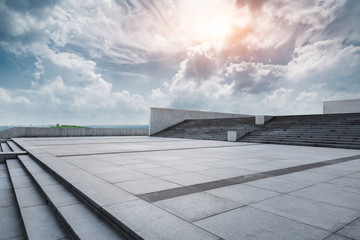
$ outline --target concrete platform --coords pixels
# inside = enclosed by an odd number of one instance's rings
[[[66,185],[82,196],[94,210],[136,239],[360,239],[360,151],[343,149],[247,143],[143,137],[80,137],[76,138],[18,138],[13,140]],[[67,208],[71,209],[72,203],[68,202]],[[69,210],[73,214],[77,213]]]

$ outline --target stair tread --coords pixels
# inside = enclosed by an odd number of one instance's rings
[[[50,203],[56,210],[60,217],[70,229],[73,235],[81,239],[124,239],[118,232],[84,203],[80,200],[66,187],[57,179],[40,166],[31,158],[27,155],[21,155],[19,158],[35,180]]]
[[[2,152],[12,152],[12,151],[8,144],[6,143],[1,143]]]
[[[23,235],[23,229],[21,219],[12,187],[7,168],[5,163],[0,164],[0,222],[0,239],[25,239]]]
[[[54,214],[46,203],[45,199],[43,198],[38,190],[35,185],[25,171],[24,170],[22,175],[20,170],[23,169],[19,161],[14,159],[14,160],[6,160],[12,164],[8,164],[8,168],[10,175],[11,179],[15,179],[20,177],[24,179],[28,178],[28,182],[32,182],[32,183],[29,187],[29,184],[25,186],[16,184],[12,186],[14,186],[14,190],[18,205],[25,228],[26,233],[29,239],[45,239],[59,239],[67,237],[67,235]]]
[[[12,141],[7,141],[8,146],[13,150],[11,151],[17,152],[19,152],[24,151],[19,147]]]

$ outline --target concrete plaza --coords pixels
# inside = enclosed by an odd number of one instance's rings
[[[14,140],[33,156],[68,183],[68,186],[78,191],[95,206],[99,207],[100,214],[110,217],[121,225],[130,229],[143,239],[315,239],[360,239],[360,150],[355,150],[264,144],[195,140],[149,137],[79,137],[77,138],[19,138]],[[70,202],[62,207],[66,211],[74,212]]]

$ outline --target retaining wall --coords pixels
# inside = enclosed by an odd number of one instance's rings
[[[346,100],[330,101],[324,101],[323,104],[323,113],[326,114],[345,113],[360,113],[360,99],[354,99],[350,100]]]
[[[89,136],[149,136],[149,129],[135,129],[113,128],[52,128],[30,127],[14,127],[1,131],[0,132],[0,139],[7,139],[17,137],[66,137]]]
[[[150,108],[149,136],[150,136],[163,130],[176,124],[188,119],[204,119],[227,118],[234,118],[245,117],[249,117],[252,115],[238,114],[230,113],[208,112],[202,111],[180,110],[176,109],[156,108]]]

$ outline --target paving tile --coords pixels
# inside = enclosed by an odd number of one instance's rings
[[[11,159],[9,160],[10,159],[6,160],[6,164],[9,169],[14,169],[19,168],[21,169],[22,167],[20,162],[16,159]]]
[[[79,202],[79,200],[75,197],[73,193],[69,191],[66,187],[60,184],[56,184],[58,185],[51,185],[45,186],[42,188],[46,195],[57,208],[63,206],[80,203]]]
[[[323,240],[352,240],[354,239],[350,238],[337,234],[333,234],[328,237]]]
[[[20,236],[12,237],[5,240],[26,240],[26,238],[22,235],[18,235]]]
[[[192,172],[201,171],[203,170],[214,169],[214,167],[209,166],[202,164],[188,164],[184,165],[174,166],[174,168],[181,170]]]
[[[144,239],[151,240],[183,239],[186,240],[190,239],[205,240],[220,239],[220,238],[177,217],[170,213],[142,200],[137,200],[128,202],[104,207],[105,212],[113,217],[118,221],[129,227],[131,229]]]
[[[247,169],[236,168],[234,167],[235,168],[230,168],[214,169],[206,170],[197,172],[197,173],[208,176],[217,178],[218,179],[224,179],[229,178],[246,175],[256,173],[256,171]]]
[[[360,210],[360,190],[357,188],[333,184],[326,183],[322,183],[317,185],[302,189],[291,193],[293,195],[323,202],[333,204],[338,206],[345,207],[351,209]]]
[[[337,233],[347,237],[352,238],[358,240],[360,239],[360,220],[359,218],[357,219],[339,231]]]
[[[180,187],[180,185],[161,179],[157,178],[150,178],[146,179],[131,181],[116,183],[115,185],[125,190],[134,194],[140,194],[158,191],[168,189]]]
[[[264,200],[265,199],[273,197],[279,195],[279,194],[280,193],[269,190],[267,190],[255,187],[242,184],[239,184],[231,186],[210,190],[206,192],[211,194],[217,196],[237,202],[244,204],[249,204]]]
[[[242,206],[242,204],[238,203],[222,198],[205,193],[196,193],[183,196],[160,201],[153,203],[156,205],[174,214],[191,222],[196,221],[200,219],[232,209]]]
[[[90,239],[88,240],[97,239],[124,239],[111,227],[100,217],[95,214],[88,208],[81,204],[72,205],[61,207],[58,210],[64,217],[76,233],[79,239]]]
[[[6,177],[2,178],[0,178],[0,189],[12,189],[12,185],[9,178],[8,173],[6,173]]]
[[[99,180],[93,179],[92,181],[77,183],[72,186],[77,189],[88,198],[95,202],[97,205],[102,206],[122,202],[136,199],[136,197],[129,193],[109,183]]]
[[[180,170],[174,168],[166,167],[156,167],[158,168],[146,169],[137,170],[139,171],[152,176],[157,177],[172,175],[181,174],[186,173],[186,171]]]
[[[9,170],[11,174],[12,177],[18,176],[22,176],[27,174],[25,170],[21,167],[17,168],[13,168]],[[11,162],[13,162],[12,160]]]
[[[10,188],[6,189],[0,189],[0,207],[15,206],[16,204],[16,202],[14,194],[12,189]]]
[[[352,174],[347,176],[347,177],[356,178],[360,178],[360,172],[359,172]]]
[[[35,187],[25,187],[27,188],[23,188],[15,189],[16,198],[20,208],[22,208],[40,205],[46,204],[44,198],[43,198]]]
[[[41,205],[39,206],[29,207],[21,209],[21,214],[23,218],[27,234],[30,239],[36,239],[40,240],[45,239],[43,240],[60,239],[66,237],[67,235],[63,229],[55,216],[51,210],[48,205]]]
[[[263,179],[250,182],[246,183],[245,184],[257,187],[275,191],[283,193],[287,193],[296,190],[297,190],[308,186],[312,184],[297,182],[290,181],[277,177],[272,177],[264,179]]]
[[[16,237],[23,234],[22,230],[21,219],[17,206],[10,206],[6,207],[0,207],[0,239],[7,239],[11,238]]]
[[[41,187],[50,185],[54,185],[58,184],[58,180],[50,174],[48,173],[37,173],[32,175],[35,179],[36,181]]]
[[[354,173],[358,171],[358,170],[352,167],[345,166],[343,165],[337,164],[335,165],[331,165],[317,168],[311,169],[309,171],[322,173],[335,175],[336,176],[342,176]]]
[[[152,178],[152,176],[137,171],[129,170],[128,171],[120,173],[110,173],[95,175],[97,176],[108,182],[113,183],[128,181],[139,180],[141,179]]]
[[[197,221],[195,224],[206,230],[227,240],[251,239],[258,240],[256,239],[278,240],[282,239],[286,240],[291,239],[313,239],[315,240],[322,239],[331,234],[330,233],[308,225],[304,224],[266,212],[249,207],[243,207]]]
[[[34,184],[30,177],[26,175],[20,175],[22,176],[17,176],[11,177],[11,181],[14,188],[15,189],[19,188],[30,187]]]
[[[253,207],[288,218],[298,221],[333,232],[344,226],[355,219],[360,216],[360,213],[357,211],[344,208],[320,202],[297,197],[289,195],[282,195],[277,197],[276,197],[257,203],[250,205]]]
[[[202,183],[214,181],[219,180],[218,178],[211,177],[203,175],[196,173],[184,173],[186,174],[181,174],[166,176],[160,178],[179,184],[185,186]]]
[[[71,184],[79,183],[84,182],[91,181],[93,178],[94,180],[94,175],[91,174],[85,171],[80,169],[71,170],[63,169],[62,167],[57,171],[56,171],[58,174],[68,182]]]
[[[327,181],[328,181],[338,177],[331,174],[327,174],[315,172],[311,172],[307,170],[306,171],[302,171],[288,174],[283,175],[278,177],[278,179],[283,179],[288,181],[292,181],[296,182],[305,183],[309,184],[309,185]]]
[[[342,177],[344,178],[339,178],[329,181],[329,183],[331,183],[347,186],[356,187],[360,188],[360,178],[354,178],[346,177]]]

